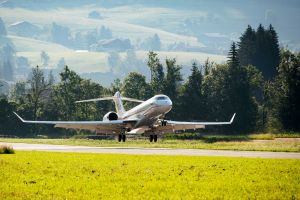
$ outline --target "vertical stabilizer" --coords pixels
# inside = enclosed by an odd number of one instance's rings
[[[119,91],[117,91],[114,96],[113,100],[115,104],[115,106],[117,113],[119,116],[124,116],[122,115],[126,112],[125,111],[121,97],[121,95]]]

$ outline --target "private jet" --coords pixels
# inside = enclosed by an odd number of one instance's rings
[[[179,131],[202,129],[209,125],[227,125],[232,124],[236,114],[235,112],[229,122],[190,122],[166,120],[161,118],[171,110],[172,106],[172,102],[168,96],[161,94],[162,95],[157,95],[145,101],[121,96],[120,92],[116,92],[114,96],[110,97],[106,97],[84,100],[76,101],[76,103],[91,102],[107,100],[113,100],[115,105],[116,112],[111,111],[104,115],[103,121],[35,121],[25,120],[16,113],[14,113],[23,123],[44,124],[52,124],[56,127],[70,129],[89,130],[95,132],[98,134],[111,134],[116,136],[119,142],[126,142],[126,135],[131,134],[148,136],[151,142],[157,142],[157,137],[167,133],[175,133]],[[140,104],[127,111],[124,109],[123,100],[126,101],[141,103]]]

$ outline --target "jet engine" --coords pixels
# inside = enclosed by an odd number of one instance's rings
[[[116,112],[111,112],[113,111],[109,112],[108,113],[104,115],[103,120],[104,121],[109,121],[118,120],[118,116]]]

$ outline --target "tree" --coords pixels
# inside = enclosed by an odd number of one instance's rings
[[[41,51],[40,58],[41,58],[42,66],[44,67],[48,67],[49,62],[50,58],[48,54],[44,51]]]
[[[151,74],[151,82],[150,82],[152,89],[155,94],[159,94],[163,93],[164,81],[164,73],[162,64],[160,62],[158,57],[156,53],[152,51],[151,50],[148,54],[148,60],[147,64],[150,70]]]
[[[6,30],[5,25],[1,17],[0,18],[0,36],[6,36],[7,35],[7,31]]]
[[[2,68],[3,78],[8,81],[13,81],[14,79],[15,60],[15,53],[16,53],[14,48],[12,44],[7,43],[2,49],[2,59],[3,59],[1,64],[3,65]],[[0,76],[1,78],[1,74]]]
[[[150,49],[153,50],[159,51],[161,48],[161,42],[159,36],[156,34],[155,34],[152,39],[150,45]]]
[[[16,109],[16,107],[15,103],[11,102],[9,102],[7,98],[0,98],[0,130],[1,134],[14,135],[18,134],[20,131],[19,126],[20,122],[17,122],[15,115],[13,113]]]
[[[205,61],[203,68],[204,70],[204,74],[205,76],[209,74],[214,65],[214,62],[212,62],[207,58]]]
[[[180,105],[181,115],[182,119],[194,119],[192,120],[200,119],[200,112],[204,112],[204,101],[202,93],[202,83],[203,77],[198,67],[195,62],[192,64],[192,68],[191,70],[192,72],[188,79],[182,87],[182,89],[180,97]]]
[[[12,63],[7,60],[5,60],[3,64],[4,65],[3,68],[4,79],[8,81],[13,81],[14,79],[14,75],[13,66],[10,64]]]
[[[182,79],[183,81],[182,76],[180,71],[182,67],[176,64],[176,60],[175,58],[173,59],[166,59],[166,64],[167,72],[165,76],[164,83],[164,95],[165,93],[168,97],[169,96],[173,103],[174,107],[168,115],[171,117],[176,118],[180,118],[180,113],[176,110],[179,109],[179,92],[181,84]]]
[[[155,34],[151,37],[149,37],[144,40],[141,44],[140,47],[143,49],[153,51],[159,51],[161,48],[161,42],[159,36],[156,34]]]
[[[26,95],[26,82],[17,82],[13,87],[10,93],[11,97],[12,100],[16,102],[20,102],[20,100],[23,100]]]
[[[260,24],[257,29],[256,32],[249,26],[240,38],[240,42],[238,44],[239,48],[238,51],[239,59],[242,66],[253,65],[257,67],[262,73],[265,79],[269,80],[275,77],[276,73],[276,69],[279,63],[279,49],[278,38],[277,34],[272,25],[271,24],[267,30]]]
[[[56,68],[59,70],[65,69],[63,68],[67,65],[66,64],[64,57],[60,58],[60,59],[57,64]]]
[[[235,44],[232,44],[228,57],[229,57],[228,63],[224,65],[218,65],[212,69],[209,75],[205,76],[204,85],[204,94],[207,99],[208,104],[207,106],[210,120],[222,120],[226,119],[231,115],[236,112],[237,116],[234,124],[229,127],[226,127],[225,129],[239,132],[243,131],[244,132],[252,131],[256,124],[258,110],[256,101],[254,97],[254,92],[257,87],[261,77],[260,73],[253,66],[241,67],[237,58],[237,54]]]
[[[30,86],[30,87],[27,92],[27,98],[31,108],[32,108],[32,114],[33,114],[32,118],[36,121],[38,114],[42,101],[47,98],[48,93],[46,93],[50,90],[52,83],[47,80],[46,79],[43,72],[39,67],[40,66],[35,66],[37,67],[33,68],[31,73],[27,82]]]
[[[228,56],[228,63],[230,67],[230,68],[234,69],[238,68],[240,63],[239,62],[238,55],[235,42],[233,42],[229,51]]]
[[[246,66],[249,64],[253,64],[254,58],[255,60],[256,50],[255,42],[256,40],[256,34],[254,29],[253,29],[249,24],[247,28],[240,38],[240,40],[238,43],[238,54],[240,63],[242,66]]]
[[[300,98],[300,54],[294,54],[287,50],[283,50],[281,54],[281,61],[278,70],[279,74],[277,78],[273,82],[269,82],[267,86],[266,95],[267,96],[269,125],[276,128],[292,131],[299,131],[300,129],[299,121],[300,117],[300,104],[299,106]],[[280,122],[280,125],[276,124],[276,122]]]
[[[272,25],[270,24],[269,28],[267,31],[268,36],[269,40],[269,46],[270,46],[267,52],[269,57],[269,61],[268,64],[272,70],[269,71],[271,72],[267,75],[270,77],[274,77],[277,73],[277,68],[280,62],[280,50],[279,46],[278,37],[276,32]]]
[[[75,101],[80,100],[82,97],[80,90],[80,86],[82,79],[77,73],[71,70],[70,70],[68,66],[65,66],[64,70],[60,73],[60,83],[56,86],[54,91],[56,106],[59,107],[63,107],[63,109],[59,111],[59,115],[62,119],[67,120],[74,120],[75,118],[76,108]]]
[[[115,79],[111,85],[111,87],[110,87],[113,95],[115,93],[118,91],[121,91],[122,87],[122,83],[120,79],[118,78],[116,79]]]
[[[90,48],[90,46],[97,43],[98,41],[98,34],[97,29],[93,29],[89,31],[88,31],[85,37],[86,43],[88,48]]]
[[[176,60],[175,58],[173,59],[166,59],[166,61],[167,75],[166,73],[164,84],[165,82],[164,92],[172,99],[173,99],[177,98],[178,94],[178,90],[182,80],[182,76],[180,72],[181,68],[180,66],[176,64]]]
[[[58,43],[63,45],[68,46],[70,41],[69,41],[71,37],[70,36],[70,31],[68,27],[66,27],[59,25],[54,22],[52,24],[51,30],[51,34],[52,40],[53,42]]]
[[[111,68],[116,68],[120,65],[121,61],[121,59],[118,52],[112,51],[114,52],[109,52],[109,55],[107,59],[108,59],[108,63]]]
[[[16,63],[18,67],[18,68],[29,69],[30,67],[30,63],[27,57],[21,56],[19,57],[17,57]]]
[[[99,31],[99,35],[98,38],[101,39],[111,39],[112,37],[112,32],[110,28],[109,30],[109,28],[102,25]]]
[[[146,83],[146,77],[143,75],[135,72],[131,72],[124,80],[123,84],[122,85],[122,94],[125,96],[134,98],[139,99],[146,99],[151,97],[151,90],[150,85]]]
[[[88,14],[88,18],[95,19],[103,19],[103,18],[99,12],[94,10],[95,11],[93,11]]]

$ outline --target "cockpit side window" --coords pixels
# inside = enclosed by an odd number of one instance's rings
[[[156,97],[156,100],[166,100],[166,97],[162,97],[164,96],[160,97]]]

